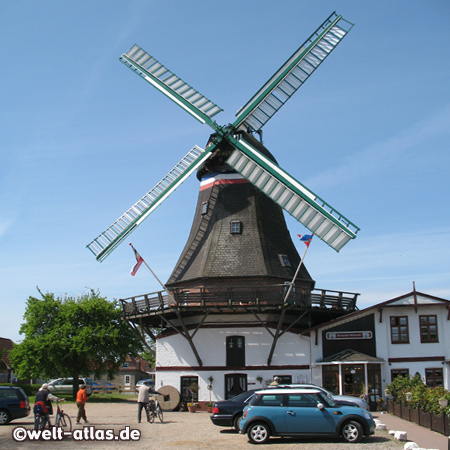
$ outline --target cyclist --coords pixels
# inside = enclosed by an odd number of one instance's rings
[[[48,415],[52,413],[52,406],[51,402],[59,400],[60,401],[65,401],[65,398],[59,398],[55,396],[49,392],[49,387],[47,383],[44,383],[39,390],[36,395],[35,400],[34,411],[35,415],[39,414],[44,416],[46,421],[50,420]]]
[[[138,400],[137,398],[138,405],[138,423],[141,423],[141,415],[142,409],[146,407],[146,406],[149,402],[149,386],[142,384],[138,389]]]

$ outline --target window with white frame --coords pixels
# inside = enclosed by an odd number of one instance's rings
[[[233,234],[241,234],[242,230],[241,223],[241,221],[237,220],[232,220],[230,223],[230,233]]]

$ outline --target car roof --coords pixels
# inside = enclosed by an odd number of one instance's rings
[[[275,392],[278,394],[283,394],[285,393],[289,394],[296,393],[300,394],[303,393],[307,394],[316,393],[320,393],[322,392],[318,389],[304,388],[286,388],[280,387],[275,390],[272,388],[264,389],[257,391],[256,390],[256,394],[272,394]]]

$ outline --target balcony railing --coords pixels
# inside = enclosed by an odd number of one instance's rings
[[[263,308],[270,308],[283,306],[290,307],[297,307],[309,309],[329,309],[350,312],[356,310],[356,301],[359,294],[347,292],[315,289],[311,292],[306,290],[293,290],[285,302],[288,286],[284,285],[266,286],[259,288],[237,287],[222,289],[176,289],[170,291],[170,297],[166,291],[161,291],[128,298],[121,300],[125,317],[141,315],[155,315],[176,307],[180,309],[192,308],[223,309],[229,307],[234,309]]]

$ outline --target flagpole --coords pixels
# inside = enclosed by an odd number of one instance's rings
[[[166,291],[171,300],[175,303],[175,301],[172,295],[167,289],[150,267],[142,256],[141,257],[144,264],[152,274],[161,286],[162,287],[164,291]],[[129,244],[135,252],[137,252],[133,245],[131,243]]]
[[[293,286],[298,274],[301,267],[304,259],[309,248],[309,242],[308,244],[301,259],[297,269],[291,282],[288,290],[284,299],[283,304],[286,305],[287,305],[287,300],[292,290]]]

